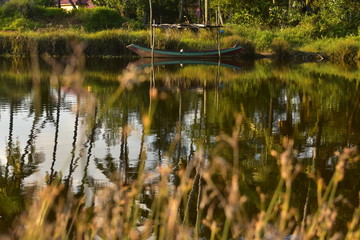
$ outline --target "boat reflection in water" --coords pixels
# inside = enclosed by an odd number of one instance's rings
[[[234,59],[222,59],[224,60],[208,59],[204,60],[200,59],[185,59],[165,58],[154,58],[153,61],[153,65],[155,66],[168,65],[178,65],[182,67],[182,66],[187,65],[209,65],[230,68],[236,70],[240,70],[241,66],[240,62]],[[129,63],[129,65],[132,65],[138,68],[142,68],[151,67],[152,65],[152,59],[150,58],[141,58],[140,60],[133,62]]]

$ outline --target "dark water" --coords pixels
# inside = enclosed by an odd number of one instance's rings
[[[41,60],[39,65],[29,60],[0,59],[0,222],[2,231],[8,228],[15,216],[22,211],[30,199],[33,186],[42,186],[59,176],[72,187],[74,192],[84,192],[89,205],[92,201],[97,189],[110,184],[114,174],[119,174],[126,183],[135,178],[141,150],[146,149],[146,172],[154,172],[155,179],[159,165],[176,165],[181,161],[189,161],[197,149],[203,149],[206,156],[212,155],[219,132],[232,133],[236,114],[244,116],[240,132],[240,160],[244,175],[244,191],[250,196],[256,195],[256,187],[260,186],[263,192],[272,193],[279,178],[278,165],[269,152],[273,149],[281,151],[283,137],[289,137],[295,140],[295,148],[298,152],[297,159],[303,163],[303,171],[296,182],[293,204],[300,207],[304,204],[308,185],[306,175],[313,163],[317,172],[326,178],[333,173],[336,162],[335,152],[345,147],[360,146],[360,70],[353,67],[314,63],[280,66],[265,60],[253,63],[232,62],[197,64],[156,65],[153,73],[147,69],[134,81],[132,71],[124,71],[131,60],[121,59],[87,59],[84,66],[81,61],[70,64],[57,59],[58,67],[53,67]],[[357,193],[360,189],[359,166],[353,166],[341,186],[341,190],[353,205],[357,206]],[[143,123],[147,116],[152,120],[147,130]],[[344,220],[352,212],[350,208],[344,210]],[[232,158],[225,150],[223,157],[230,162]],[[254,196],[253,212],[259,207]],[[180,139],[174,144],[177,135]]]

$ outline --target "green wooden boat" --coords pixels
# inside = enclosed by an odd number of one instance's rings
[[[234,47],[223,49],[217,50],[217,49],[205,51],[183,51],[182,49],[178,51],[163,50],[155,49],[154,52],[154,57],[157,58],[195,58],[200,59],[215,58],[219,58],[219,54],[222,57],[233,57],[240,54],[244,49],[240,46],[235,45]],[[152,53],[152,49],[133,44],[131,44],[126,47],[141,56],[144,57],[151,57]]]

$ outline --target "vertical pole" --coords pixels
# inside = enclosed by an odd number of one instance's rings
[[[208,0],[205,0],[205,15],[204,13],[205,17],[205,21],[204,24],[207,25],[208,23]]]
[[[155,41],[155,34],[156,32],[154,27],[152,27],[152,45],[151,43],[152,47],[152,54],[151,58],[152,56],[152,60],[153,62],[154,55]],[[152,26],[156,25],[155,24],[155,20],[153,20],[153,22]]]
[[[150,46],[152,50],[153,48],[152,44],[153,42],[153,27],[152,23],[153,21],[152,17],[153,19],[152,12],[152,4],[151,0],[149,0],[149,15],[150,13],[149,20],[149,25],[150,29],[149,27],[150,33]]]
[[[220,47],[221,47],[220,43],[221,45],[220,40],[220,28],[218,28],[216,29],[217,33],[217,42],[218,52],[219,62],[221,58],[221,54]],[[216,24],[217,26],[221,25],[219,24],[220,20],[219,22],[220,16],[220,7],[218,4],[218,7],[216,17]]]

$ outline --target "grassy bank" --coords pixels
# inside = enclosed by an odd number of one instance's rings
[[[23,56],[29,56],[32,50],[36,50],[40,54],[48,53],[49,55],[60,56],[69,55],[72,51],[72,44],[77,43],[84,43],[86,47],[85,52],[86,56],[113,56],[134,55],[125,47],[129,44],[134,43],[147,46],[149,45],[149,35],[148,31],[130,31],[122,29],[116,30],[108,30],[92,33],[73,30],[43,31],[11,32],[0,32],[0,55]],[[216,40],[214,40],[215,33],[205,31],[199,34],[187,33],[188,34],[161,32],[159,31],[156,36],[156,47],[167,49],[199,49],[216,48]],[[254,57],[255,51],[252,43],[242,38],[235,38],[231,36],[224,38],[224,45],[230,46],[237,42],[246,47],[246,56]]]
[[[23,56],[29,56],[31,51],[41,54],[47,53],[56,56],[70,55],[73,43],[85,43],[86,47],[85,54],[89,56],[113,56],[134,55],[125,48],[130,42],[149,46],[149,33],[147,26],[133,19],[128,19],[120,15],[116,10],[102,7],[90,9],[80,9],[69,11],[57,8],[51,8],[43,7],[34,3],[20,0],[11,0],[0,6],[0,55]],[[304,52],[321,53],[321,57],[337,63],[353,63],[360,60],[360,30],[356,29],[356,25],[351,25],[341,28],[337,24],[333,25],[324,21],[319,21],[320,16],[311,15],[302,17],[302,21],[295,25],[267,25],[255,22],[245,22],[241,24],[226,24],[221,39],[222,47],[229,47],[237,43],[244,46],[246,50],[244,58],[254,58],[257,52],[273,52],[276,59],[289,60],[296,58],[308,57]],[[179,49],[202,49],[217,48],[217,31],[202,30],[196,33],[191,31],[157,30],[156,35],[156,48],[179,50]],[[316,55],[304,60],[318,60]]]
[[[21,32],[19,31],[6,31],[0,32],[0,55],[15,56],[30,56],[31,51],[36,50],[40,54],[46,53],[53,56],[60,56],[69,55],[72,51],[72,45],[75,43],[85,43],[86,48],[84,53],[88,56],[134,56],[125,46],[132,43],[149,46],[149,32],[145,30],[132,30],[122,29],[106,30],[95,32],[88,32],[80,30],[65,29],[56,31],[43,29],[42,30]],[[265,31],[239,27],[236,28],[230,27],[225,28],[225,33],[221,37],[221,47],[229,47],[237,43],[245,47],[246,51],[243,57],[248,59],[255,57],[256,52],[271,52],[275,54],[276,58],[285,59],[290,58],[294,55],[294,51],[310,52],[320,53],[332,62],[341,63],[354,63],[360,60],[360,36],[354,36],[339,38],[309,39],[305,37],[299,38],[305,34],[295,33],[294,29],[290,29],[278,32]],[[217,48],[216,32],[203,30],[198,33],[194,33],[189,31],[164,31],[158,30],[156,33],[156,48],[169,49],[177,50],[182,48],[185,49],[202,49]]]

